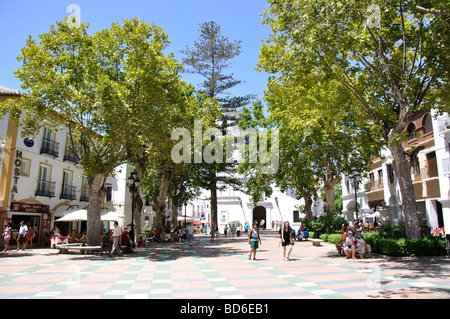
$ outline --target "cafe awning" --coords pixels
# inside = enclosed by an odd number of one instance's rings
[[[85,209],[79,209],[70,212],[64,216],[56,220],[58,222],[65,222],[82,221],[86,221],[87,219],[87,210]],[[106,211],[101,213],[101,220],[104,221],[115,221],[122,222],[124,216],[117,213],[113,211]]]

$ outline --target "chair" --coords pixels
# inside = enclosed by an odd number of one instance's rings
[[[110,240],[110,237],[108,236],[104,236],[101,245],[101,255],[103,255],[103,252],[106,251],[108,252],[108,255],[111,251],[112,247]]]

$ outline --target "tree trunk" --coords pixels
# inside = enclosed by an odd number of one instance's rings
[[[213,181],[211,187],[211,228],[214,228],[217,224],[218,226],[218,215],[217,210],[218,212],[217,201],[217,188],[216,181]]]
[[[304,204],[305,209],[304,211],[306,215],[307,220],[310,221],[313,219],[313,216],[311,207],[313,203],[311,197],[304,194],[302,195],[305,202],[305,206]]]
[[[102,174],[96,174],[92,179],[88,179],[87,187],[87,191],[89,199],[89,204],[87,216],[87,244],[91,246],[99,246],[101,243],[101,235],[102,229],[101,214],[101,210],[105,194],[105,190],[103,186],[106,177]]]
[[[388,148],[391,152],[394,160],[393,167],[397,176],[402,199],[403,210],[405,217],[406,235],[407,239],[414,240],[420,239],[419,221],[417,215],[416,201],[411,176],[411,164],[408,156],[405,152],[401,143],[391,142]]]
[[[176,204],[172,201],[172,213],[171,211],[172,223],[172,224],[175,229],[178,225],[178,208]]]
[[[334,191],[334,187],[341,181],[341,177],[339,176],[334,176],[331,174],[327,173],[326,177],[324,181],[324,189],[326,196],[326,201],[325,206],[324,208],[326,213],[330,213],[334,212],[335,200]]]
[[[166,201],[171,181],[173,179],[173,175],[167,173],[163,171],[161,175],[161,183],[158,197],[156,201],[153,206],[153,210],[156,212],[155,228],[159,229],[163,229],[165,226],[165,215]]]

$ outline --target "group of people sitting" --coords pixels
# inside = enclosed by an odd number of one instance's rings
[[[362,259],[367,250],[369,258],[372,258],[372,253],[371,246],[366,243],[362,235],[362,231],[359,227],[355,230],[353,226],[349,226],[348,224],[343,224],[341,230],[342,235],[338,244],[336,244],[336,248],[338,252],[338,256],[346,255],[345,256],[346,259],[353,258],[351,259],[356,259],[356,252],[360,252]]]
[[[133,252],[132,242],[128,231],[124,229],[120,236],[119,243],[118,241],[119,248],[121,251],[126,252]],[[109,230],[103,237],[102,242],[104,246],[108,246],[112,248],[112,240],[113,230]]]

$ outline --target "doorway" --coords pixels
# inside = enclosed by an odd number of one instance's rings
[[[264,220],[263,228],[265,229],[267,226],[266,212],[266,208],[262,206],[255,206],[253,210],[253,222],[257,222],[260,227],[261,227],[261,221]]]

